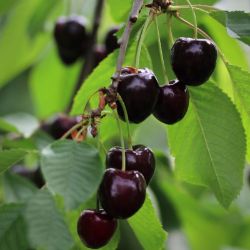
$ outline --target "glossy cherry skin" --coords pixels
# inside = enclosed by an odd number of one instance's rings
[[[88,35],[85,28],[85,22],[83,18],[78,16],[73,16],[69,17],[62,17],[57,20],[54,30],[54,35],[57,45],[59,54],[61,58],[65,64],[71,64],[77,60],[81,56],[85,54],[86,52],[88,41]]]
[[[55,118],[51,121],[42,125],[42,129],[49,134],[55,139],[59,139],[70,129],[75,125],[77,124],[78,120],[76,117],[69,117],[65,115],[59,115],[59,116]]]
[[[108,215],[104,210],[94,211],[96,210],[84,210],[80,216],[78,220],[77,227],[77,231],[79,236],[85,245],[90,248],[95,249],[99,248],[107,244],[108,242],[112,237],[117,227],[117,221],[113,218]]]
[[[126,161],[126,170],[136,170],[143,174],[143,175],[148,185],[154,173],[155,169],[155,158],[153,152],[148,148],[142,145],[135,145],[134,147],[133,145],[133,150],[129,149],[125,149]],[[112,147],[108,152],[106,158],[106,167],[109,168],[121,169],[122,165],[122,148],[120,147]]]
[[[116,49],[120,47],[119,42],[118,44],[118,40],[115,34],[119,29],[119,27],[114,27],[110,29],[107,34],[105,39],[105,43],[106,49],[108,53],[108,54],[112,52]]]
[[[169,85],[165,85],[160,88],[160,92],[157,103],[156,105],[153,113],[156,118],[160,121],[167,124],[173,124],[181,120],[185,115],[188,109],[189,103],[189,95],[188,88],[178,80],[172,80],[174,81],[170,81]]]
[[[171,62],[173,70],[180,81],[187,85],[196,86],[200,85],[208,80],[214,70],[216,65],[217,55],[217,50],[215,44],[209,40],[204,39],[180,38],[179,37],[174,44],[171,50]]]
[[[115,218],[120,219],[125,219],[130,217],[138,211],[142,206],[144,202],[146,194],[146,182],[142,174],[138,171],[124,171],[117,169],[110,168],[105,171],[99,190],[99,198],[102,206],[105,211],[110,215]]]
[[[127,110],[129,121],[133,123],[139,123],[145,120],[152,112],[156,104],[159,92],[159,87],[158,82],[155,76],[152,71],[146,68],[144,69],[138,69],[130,67],[127,67],[122,69],[120,80],[118,86],[117,91],[122,98]],[[117,100],[117,108],[119,116],[122,120],[125,120],[123,110],[119,102]]]

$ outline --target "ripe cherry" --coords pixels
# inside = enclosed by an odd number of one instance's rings
[[[12,167],[11,170],[13,173],[18,175],[24,178],[25,178],[33,183],[36,187],[41,188],[45,183],[43,176],[41,172],[41,169],[42,168],[38,167],[34,169],[29,169],[21,165],[16,165]]]
[[[212,41],[205,39],[180,38],[179,38],[174,44],[171,50],[171,61],[172,67],[178,79],[186,85],[197,86],[207,81],[215,69],[217,57],[217,51],[216,47]]]
[[[85,26],[85,22],[83,18],[79,16],[73,16],[69,17],[62,17],[57,20],[54,30],[54,36],[57,43],[59,54],[61,58],[65,64],[71,64],[77,60],[81,56],[85,54],[86,52],[88,41],[88,35]]]
[[[153,152],[148,148],[142,145],[135,145],[134,147],[133,145],[133,150],[129,149],[125,149],[126,161],[126,170],[136,170],[143,174],[147,184],[149,183],[154,173],[155,167],[155,160]],[[121,169],[122,165],[122,148],[120,147],[114,147],[109,150],[109,151],[106,157],[106,167],[109,168]]]
[[[99,46],[95,46],[94,51],[94,67],[96,67],[107,55],[107,51],[105,47],[106,46],[97,45]]]
[[[99,248],[107,244],[108,242],[112,237],[117,227],[117,221],[111,217],[103,210],[96,211],[94,210],[85,210],[81,214],[77,224],[77,231],[79,236],[83,242],[87,247],[92,248],[94,249]]]
[[[106,170],[102,181],[99,190],[99,196],[101,204],[104,210],[110,215],[115,218],[124,219],[128,218],[134,214],[140,209],[144,202],[146,194],[146,182],[143,176],[140,172],[132,170],[133,171],[124,171],[117,169],[110,168]]]
[[[174,81],[170,81],[169,85],[165,85],[160,88],[160,92],[157,103],[156,105],[153,113],[156,118],[162,122],[168,124],[173,124],[181,120],[185,115],[188,109],[189,103],[189,93],[187,87],[179,81],[177,80],[172,80]]]
[[[118,44],[118,40],[115,34],[119,29],[119,27],[114,27],[110,29],[107,34],[105,40],[105,44],[108,54],[112,52],[116,49],[120,47],[119,42]]]
[[[146,68],[144,69],[138,69],[131,67],[126,67],[122,69],[122,70],[119,84],[117,90],[124,102],[127,110],[129,121],[135,123],[139,123],[146,119],[152,112],[156,104],[159,92],[159,87],[158,82],[155,76],[152,71]],[[121,119],[125,121],[123,110],[119,102],[117,102],[118,113]]]
[[[75,125],[77,124],[78,120],[76,117],[69,117],[65,115],[60,115],[51,121],[42,125],[42,129],[49,134],[55,139],[59,139],[70,129]]]

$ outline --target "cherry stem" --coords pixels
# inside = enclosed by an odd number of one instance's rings
[[[127,127],[128,139],[128,148],[131,149],[132,149],[132,140],[130,128],[128,115],[126,107],[124,102],[121,96],[117,93],[117,97],[119,102],[120,103],[124,114]]]
[[[193,7],[193,8],[201,10],[215,11],[219,11],[219,9],[209,5],[195,4],[191,6]],[[182,9],[189,9],[190,7],[190,5],[173,5],[175,6],[170,6],[169,5],[168,10],[173,11],[174,11]]]
[[[119,128],[120,139],[122,150],[122,171],[126,171],[126,166],[125,151],[125,145],[123,135],[122,129],[118,114],[116,110],[113,110],[114,115],[117,122],[118,130]]]
[[[168,34],[169,44],[169,48],[170,48],[172,47],[174,43],[174,39],[172,29],[172,14],[168,15],[166,15],[167,17],[167,24]]]
[[[90,95],[83,110],[83,114],[84,114],[86,110],[88,105],[93,97],[98,93],[99,93],[100,90],[98,90],[96,91]]]
[[[188,26],[194,29],[195,29],[194,25],[189,22],[183,18],[177,15],[175,15],[176,18]],[[203,37],[208,39],[215,43],[211,37],[205,32],[199,28],[197,30],[199,34],[203,36]],[[227,60],[224,55],[223,53],[217,45],[217,49],[219,54],[221,58],[224,63],[224,64],[228,64]]]
[[[158,47],[159,51],[161,64],[164,77],[165,82],[168,83],[169,81],[167,75],[167,73],[164,60],[162,49],[160,34],[159,29],[158,23],[157,16],[154,16],[154,20],[156,28],[157,34]]]
[[[65,139],[70,135],[71,135],[72,132],[83,126],[83,121],[80,122],[75,125],[64,134],[60,139]]]
[[[139,36],[136,50],[135,61],[135,67],[138,68],[140,63],[140,58],[143,42],[145,38],[146,32],[148,29],[153,19],[154,14],[151,10],[147,18],[146,19]]]
[[[86,128],[86,126],[83,126],[78,132],[75,138],[76,141],[78,141],[78,139],[82,133]]]
[[[143,0],[135,0],[128,19],[124,32],[121,39],[120,46],[119,55],[117,60],[116,71],[113,77],[114,81],[112,82],[112,86],[116,89],[120,79],[120,76],[127,48],[129,39],[132,29],[133,24],[136,22],[139,14],[139,12],[143,5]]]
[[[194,23],[194,28],[195,26],[194,33],[194,38],[197,39],[198,34],[197,30],[198,28],[196,14],[194,9],[193,6],[189,0],[186,0],[186,1],[190,7],[192,12]]]

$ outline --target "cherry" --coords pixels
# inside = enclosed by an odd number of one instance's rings
[[[216,65],[217,55],[217,51],[216,47],[212,41],[205,39],[180,38],[179,38],[174,44],[171,50],[171,61],[172,67],[176,75],[179,80],[187,85],[196,86],[200,85],[208,80],[214,70]]]
[[[103,210],[96,211],[94,210],[84,210],[80,216],[78,220],[77,227],[77,231],[79,236],[83,242],[87,247],[92,248],[94,249],[99,248],[107,244],[108,242],[112,237],[117,227],[117,221],[111,217]]]
[[[155,167],[155,160],[153,152],[148,148],[142,145],[135,145],[134,147],[133,145],[133,150],[129,149],[125,149],[126,161],[126,170],[136,170],[143,174],[147,184],[149,183],[154,173]],[[121,169],[122,165],[122,148],[120,147],[114,147],[109,150],[109,151],[106,157],[106,167],[109,168]]]
[[[104,46],[98,45],[100,46],[95,46],[94,51],[94,66],[96,67],[107,55],[108,54],[106,49],[105,46]]]
[[[156,118],[162,122],[168,124],[173,124],[181,120],[185,115],[188,109],[189,103],[189,93],[187,87],[179,81],[177,80],[172,80],[174,81],[170,81],[169,85],[165,85],[160,88],[160,92],[157,103],[156,105],[153,113]]]
[[[105,42],[105,44],[108,54],[112,52],[116,49],[120,47],[119,43],[118,45],[118,40],[116,36],[115,37],[115,33],[119,30],[119,27],[114,27],[110,29],[106,35]]]
[[[159,87],[158,82],[155,76],[152,71],[146,68],[144,69],[138,69],[130,67],[126,67],[122,69],[121,74],[120,81],[118,85],[117,91],[121,96],[126,107],[128,115],[129,121],[135,123],[139,123],[146,119],[152,112],[156,104],[159,92]],[[125,121],[123,110],[119,102],[117,100],[117,107],[118,113],[121,119]]]
[[[52,136],[55,139],[59,139],[70,129],[75,125],[77,124],[78,120],[76,117],[69,117],[65,115],[60,115],[51,121],[42,125],[42,129]]]
[[[86,53],[88,41],[88,35],[85,26],[85,22],[83,18],[79,16],[73,16],[69,17],[60,17],[57,21],[54,30],[54,36],[57,43],[59,55],[65,64],[71,64],[77,60],[78,58]]]
[[[23,167],[25,166],[18,165],[16,165],[12,167],[11,170],[13,173],[18,175],[32,182],[36,187],[41,188],[45,183],[40,167],[38,167],[34,169],[30,169]]]
[[[116,218],[124,219],[128,218],[134,214],[140,209],[144,202],[146,194],[146,182],[143,176],[140,172],[134,170],[128,171],[124,171],[117,169],[110,168],[105,171],[99,190],[99,196],[101,204],[104,210],[113,217]]]

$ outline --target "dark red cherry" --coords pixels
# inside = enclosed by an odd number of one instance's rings
[[[122,69],[120,81],[117,90],[124,102],[128,113],[129,121],[135,123],[139,123],[146,119],[152,112],[156,104],[159,92],[159,87],[158,82],[155,76],[152,71],[146,68],[144,69],[138,69],[130,67],[127,67]],[[123,110],[119,102],[117,102],[118,113],[121,119],[125,121]]]
[[[42,125],[42,129],[49,134],[55,139],[59,139],[70,129],[79,122],[78,118],[76,117],[69,117],[65,115],[59,115],[51,121],[48,122]]]
[[[187,87],[179,81],[177,80],[172,80],[174,81],[170,81],[169,85],[165,85],[160,88],[160,92],[157,103],[156,105],[153,113],[156,118],[160,121],[167,124],[173,124],[181,120],[185,115],[188,109],[189,103],[189,93]]]
[[[180,38],[179,38],[174,44],[171,50],[171,62],[173,70],[180,81],[187,85],[196,86],[200,85],[208,80],[214,70],[216,65],[217,55],[217,51],[216,47],[212,41],[205,39]]]
[[[88,35],[86,31],[85,25],[85,21],[82,17],[78,16],[72,16],[70,17],[63,17],[59,18],[55,25],[54,32],[54,36],[57,43],[59,54],[61,58],[66,64],[70,64],[76,61],[78,58],[86,53],[88,42]]]
[[[96,211],[94,210],[84,210],[80,216],[78,220],[77,227],[77,231],[79,236],[85,245],[90,248],[96,249],[101,247],[107,244],[108,242],[112,237],[117,227],[117,221],[111,217],[103,210]]]
[[[96,67],[107,55],[108,54],[106,49],[105,46],[97,45],[99,46],[95,46],[94,51],[94,66]]]
[[[108,54],[112,52],[116,49],[119,48],[118,40],[115,34],[119,29],[119,27],[114,27],[110,29],[107,34],[105,40],[105,44]]]
[[[34,169],[29,169],[21,165],[16,165],[12,167],[11,170],[13,173],[18,175],[24,178],[25,178],[33,183],[36,187],[41,188],[45,183],[43,176],[41,172],[41,169],[42,168],[38,167]]]
[[[99,196],[101,204],[104,210],[110,215],[115,218],[125,219],[128,218],[137,212],[142,206],[144,202],[146,194],[146,182],[143,176],[140,172],[136,171],[124,171],[116,169],[110,168],[105,171],[103,179],[99,188]]]
[[[147,184],[149,183],[154,173],[155,167],[155,160],[153,152],[148,148],[142,145],[135,145],[134,147],[133,145],[133,150],[129,149],[125,149],[126,161],[126,169],[127,171],[132,170],[136,170],[143,174]],[[109,168],[121,169],[122,165],[122,148],[120,147],[112,147],[107,154],[106,159],[106,167]]]

